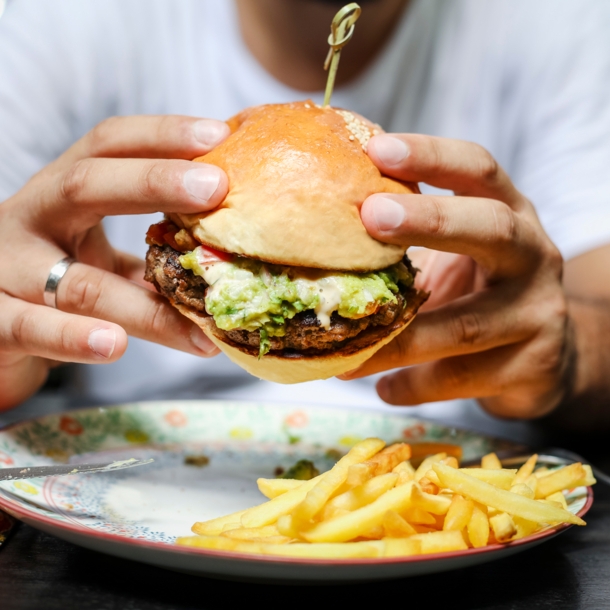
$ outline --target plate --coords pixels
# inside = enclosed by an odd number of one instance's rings
[[[474,565],[507,556],[546,541],[568,527],[562,525],[509,544],[421,557],[341,560],[310,560],[259,556],[174,546],[175,537],[189,534],[193,523],[237,511],[264,501],[255,484],[257,477],[272,477],[277,466],[285,468],[302,458],[313,460],[321,471],[330,468],[339,455],[364,438],[374,435],[388,441],[439,441],[462,445],[465,460],[516,447],[510,442],[393,413],[355,409],[202,400],[141,403],[72,411],[15,424],[0,431],[0,467],[29,466],[153,457],[152,465],[108,473],[0,482],[0,509],[34,527],[78,545],[101,552],[170,569],[219,578],[303,582],[339,582],[370,580],[418,575]],[[592,490],[578,487],[568,497],[570,510],[582,516],[592,504]]]

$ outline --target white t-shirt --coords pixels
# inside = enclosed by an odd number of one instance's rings
[[[412,0],[386,47],[358,80],[336,91],[332,103],[362,113],[391,132],[419,132],[475,141],[489,149],[524,193],[534,202],[545,228],[567,259],[610,241],[610,2],[599,0]],[[0,201],[17,191],[29,178],[105,117],[115,115],[172,113],[224,119],[251,105],[311,98],[320,102],[321,93],[305,93],[288,88],[269,75],[253,58],[241,38],[234,3],[230,0],[53,0],[11,0],[0,24]],[[82,392],[97,400],[110,401],[179,395],[278,399],[289,398],[319,402],[380,403],[369,380],[346,383],[333,380],[300,386],[279,386],[251,379],[224,357],[206,361],[131,338],[127,354],[116,365],[83,367]],[[107,218],[106,225],[110,240],[119,248],[141,255],[145,252],[144,235],[151,216]]]

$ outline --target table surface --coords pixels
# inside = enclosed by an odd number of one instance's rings
[[[601,484],[595,488],[595,502],[586,519],[589,525],[585,528],[574,527],[554,539],[524,553],[488,564],[441,574],[382,582],[342,586],[303,587],[238,583],[189,576],[108,556],[78,547],[24,525],[20,526],[0,552],[0,610],[177,610],[230,607],[256,600],[283,599],[293,608],[295,596],[307,595],[307,600],[315,599],[318,607],[343,606],[361,608],[364,600],[399,600],[427,603],[429,608],[518,610],[569,609],[610,610],[610,488]],[[572,443],[555,440],[554,444],[583,453],[606,472],[610,471],[610,448],[605,440]]]

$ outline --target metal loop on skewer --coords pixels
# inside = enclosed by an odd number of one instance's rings
[[[356,3],[350,3],[342,8],[335,16],[331,24],[331,33],[328,38],[328,43],[330,48],[324,64],[324,69],[329,71],[324,101],[324,106],[329,105],[338,66],[341,50],[349,41],[352,37],[355,29],[355,23],[361,15],[361,7]]]

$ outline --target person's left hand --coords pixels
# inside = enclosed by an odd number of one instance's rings
[[[350,379],[400,367],[408,367],[382,378],[376,387],[382,400],[402,406],[458,398],[476,397],[487,411],[501,417],[530,418],[546,415],[558,405],[569,390],[575,352],[561,279],[563,265],[560,253],[543,230],[531,203],[514,187],[509,178],[487,151],[473,143],[409,134],[384,134],[370,139],[368,150],[370,157],[383,173],[405,181],[419,182],[454,191],[455,196],[373,194],[364,202],[360,214],[369,233],[380,241],[408,246],[422,246],[431,250],[414,251],[413,261],[422,270],[415,284],[432,293],[428,306],[421,312],[412,325],[358,369],[341,378]]]

